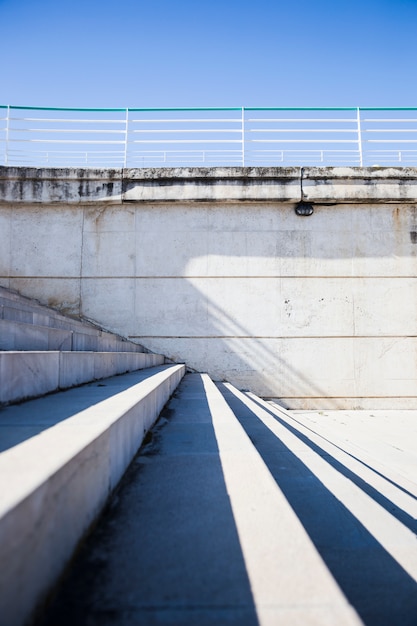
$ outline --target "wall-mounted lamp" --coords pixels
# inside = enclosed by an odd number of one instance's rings
[[[309,216],[313,214],[314,210],[313,204],[312,203],[304,202],[301,201],[296,205],[295,209],[295,213],[300,216]]]

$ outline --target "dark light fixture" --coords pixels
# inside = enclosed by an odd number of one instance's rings
[[[295,209],[295,213],[300,216],[309,216],[313,214],[314,210],[313,204],[308,202],[305,202],[301,201],[296,205]]]

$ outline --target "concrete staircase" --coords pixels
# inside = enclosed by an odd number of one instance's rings
[[[412,455],[398,455],[399,438],[375,436],[375,423],[367,422],[362,439],[355,440],[355,427],[347,431],[343,421],[313,412],[290,412],[225,383],[215,384],[206,374],[185,374],[185,366],[143,362],[143,369],[99,380],[95,368],[89,370],[90,383],[13,405],[10,395],[0,414],[0,626],[19,626],[33,622],[38,626],[140,626],[162,625],[191,626],[251,626],[416,625],[417,607],[417,488]],[[100,330],[78,326],[61,330],[72,332],[73,347],[75,333],[94,335],[98,352],[37,349],[33,354],[59,355],[54,367],[65,372],[65,354],[82,359],[90,353],[98,362],[110,352],[100,352]],[[58,377],[56,389],[78,385],[77,371],[84,361],[79,360],[66,384]],[[3,301],[3,320],[30,326],[30,320],[10,320],[12,305]],[[32,326],[57,329],[50,321],[40,324],[32,309]],[[19,399],[44,393],[38,387],[20,394]],[[121,339],[106,338],[118,356]],[[405,450],[409,426],[403,426],[401,445]],[[20,365],[7,387],[18,386]],[[133,352],[134,357],[157,357]],[[33,380],[41,375],[41,364]]]
[[[68,388],[99,379],[164,363],[164,356],[146,353],[141,346],[98,328],[88,322],[70,318],[0,286],[0,405],[16,402],[62,389]]]
[[[214,384],[206,374],[186,374],[148,440],[132,463],[106,513],[70,568],[46,612],[38,614],[37,626],[84,624],[90,626],[104,625],[251,626],[415,625],[417,612],[417,575],[416,540],[417,485],[409,463],[393,459],[399,438],[391,436],[393,447],[380,444],[386,436],[374,434],[375,445],[371,455],[363,444],[376,425],[362,414],[363,438],[355,441],[356,427],[346,430],[346,416],[325,416],[312,412],[290,412],[225,383]]]
[[[0,482],[0,624],[10,626],[28,621],[34,608],[61,574],[81,538],[96,519],[153,424],[185,372],[184,365],[164,365],[164,356],[144,352],[142,346],[132,343],[83,321],[70,318],[8,290],[0,287]]]

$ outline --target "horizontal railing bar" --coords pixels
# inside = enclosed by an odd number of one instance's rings
[[[197,129],[139,129],[131,130],[130,133],[140,134],[147,133],[145,134],[156,133],[162,134],[171,133],[216,133],[242,133],[241,129],[202,129]]]
[[[417,139],[412,139],[408,140],[404,139],[395,139],[391,140],[387,139],[370,139],[366,140],[366,143],[395,143],[399,144],[408,143],[417,143]]]
[[[340,149],[342,150],[326,150],[326,153],[342,153],[340,154],[353,153],[358,154],[359,150]],[[280,152],[283,150],[275,149],[271,149],[269,150],[265,149],[263,150],[249,151],[248,154],[273,153]],[[293,150],[285,149],[285,153],[295,152],[304,154],[305,153],[316,153],[321,151],[317,149],[313,150],[304,149],[306,150]]]
[[[391,149],[392,150],[370,150],[369,149],[368,154],[398,154],[399,150],[395,150]],[[412,150],[406,149],[401,149],[400,152],[403,153],[410,153],[417,154],[417,149],[410,149]]]
[[[299,118],[246,118],[245,122],[307,122],[327,122],[332,123],[336,122],[357,123],[356,117],[354,118]]]
[[[25,151],[19,150],[19,148],[15,148],[9,152],[12,154],[46,154],[44,153],[55,154],[70,155],[85,154],[87,151],[90,154],[103,154],[112,156],[115,155],[123,155],[125,151],[121,149],[105,150],[83,149],[79,149],[61,150],[53,148],[44,148],[38,147],[37,149],[35,148],[31,149],[29,153]]]
[[[115,134],[124,135],[125,131],[124,129],[117,130],[107,129],[55,129],[33,128],[12,128],[13,132],[17,132],[52,133],[85,133],[87,134],[92,133],[111,134]]]
[[[155,153],[159,154],[163,153],[182,154],[186,153],[187,154],[195,154],[196,152],[200,153],[205,152],[205,153],[220,154],[241,154],[241,150],[226,150],[222,151],[205,149],[198,150],[154,150],[132,151],[130,154],[130,156],[141,154],[155,154]]]
[[[337,143],[341,144],[348,143],[357,143],[357,140],[333,139],[327,139],[323,140],[317,139],[260,139],[249,139],[248,142],[253,143],[317,143],[321,144],[326,143]]]
[[[360,121],[365,122],[375,123],[388,122],[402,123],[411,122],[417,122],[417,118],[364,118]]]
[[[291,132],[298,133],[316,133],[320,132],[327,133],[357,133],[357,129],[283,129],[247,129],[247,132],[253,132],[260,133],[264,132],[273,133],[293,133]]]
[[[117,124],[126,123],[126,118],[120,119],[111,120],[105,119],[100,120],[94,119],[82,119],[58,118],[24,118],[10,117],[9,120],[12,121],[18,121],[45,122],[84,123],[113,123]],[[6,117],[2,119],[7,119]]]
[[[154,144],[158,143],[171,144],[194,143],[205,143],[203,144],[210,143],[224,144],[229,143],[237,143],[241,144],[241,140],[223,139],[200,139],[178,140],[174,139],[166,140],[150,140],[135,140],[126,142],[129,144]]]
[[[191,123],[204,122],[211,123],[228,122],[237,123],[241,124],[241,117],[237,118],[199,118],[192,118],[184,119],[179,118],[177,119],[156,119],[152,118],[146,119],[129,119],[129,124],[136,123]]]
[[[380,132],[383,133],[415,133],[417,132],[417,128],[415,129],[365,129],[361,132],[374,133]]]
[[[15,139],[11,138],[13,139],[9,139],[9,142],[22,143],[50,143],[73,144],[105,144],[109,145],[114,144],[125,144],[125,140],[71,140],[67,139],[63,140],[57,139]]]

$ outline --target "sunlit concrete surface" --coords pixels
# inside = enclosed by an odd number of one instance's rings
[[[364,624],[368,626],[415,626],[417,611],[417,480],[417,456],[414,450],[417,411],[290,412],[223,382],[215,387],[208,377],[195,374],[185,376],[147,444],[140,451],[96,532],[90,537],[47,610],[38,616],[37,626],[83,623],[93,626],[165,625],[330,626],[342,624]]]

